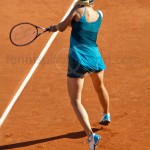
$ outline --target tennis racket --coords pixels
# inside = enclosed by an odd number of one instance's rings
[[[16,46],[23,46],[27,45],[31,43],[36,39],[42,34],[46,32],[51,30],[51,27],[47,28],[42,27],[38,26],[35,25],[30,23],[24,22],[25,23],[20,23],[16,25],[11,29],[10,34],[10,41]]]

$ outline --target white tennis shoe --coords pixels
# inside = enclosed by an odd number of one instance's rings
[[[88,139],[88,143],[89,143],[90,150],[96,150],[96,146],[97,146],[101,138],[101,136],[96,134],[92,134]]]

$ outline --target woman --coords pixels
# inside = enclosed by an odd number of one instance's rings
[[[68,91],[72,106],[77,116],[87,135],[90,147],[90,150],[94,150],[99,141],[101,137],[98,135],[93,133],[90,124],[87,112],[86,111],[81,102],[81,97],[85,73],[89,73],[93,83],[95,90],[97,93],[104,112],[102,120],[99,123],[103,125],[107,125],[110,123],[109,104],[109,97],[106,89],[103,82],[104,75],[104,71],[106,67],[100,54],[98,47],[96,43],[98,31],[102,20],[103,15],[101,11],[95,11],[93,8],[93,4],[94,0],[78,0],[77,4],[74,7],[66,19],[62,22],[57,25],[51,27],[51,32],[54,32],[58,30],[61,32],[65,31],[67,27],[71,25],[72,28],[70,40],[70,45],[68,63],[68,70],[67,79]]]

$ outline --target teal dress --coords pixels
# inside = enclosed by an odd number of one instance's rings
[[[86,15],[86,6],[84,14],[79,21],[80,22],[76,22],[74,19],[72,22],[72,29],[70,39],[70,46],[68,60],[68,71],[67,76],[73,78],[79,78],[83,77],[88,71],[88,73],[99,72],[106,69],[106,67],[102,57],[99,51],[99,49],[97,43],[96,44],[98,32],[102,21],[102,15],[101,11],[98,11],[99,17],[95,22],[88,22],[87,23],[85,13]]]

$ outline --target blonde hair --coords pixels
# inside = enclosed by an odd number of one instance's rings
[[[95,0],[78,0],[77,3],[77,4],[87,6],[89,6],[94,3],[92,2]]]

